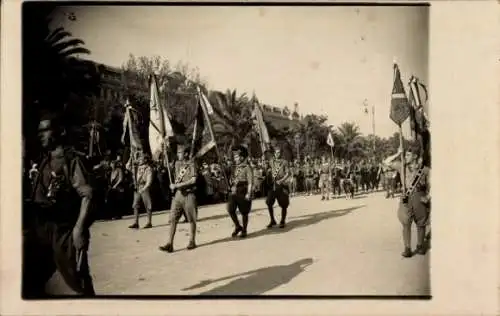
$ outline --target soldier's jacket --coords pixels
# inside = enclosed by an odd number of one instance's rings
[[[240,163],[240,164],[233,166],[233,170],[231,174],[231,185],[236,185],[239,183],[250,183],[253,179],[253,171],[250,165],[246,162],[245,162]]]
[[[330,163],[326,162],[321,164],[319,169],[320,174],[330,174],[331,172],[331,168]]]
[[[176,161],[174,165],[174,183],[179,183],[184,182],[192,178],[197,176],[196,167],[195,163],[192,161],[185,160],[183,161]],[[180,190],[186,193],[194,192],[196,184],[191,185],[193,186],[185,187]]]
[[[430,169],[428,168],[424,168],[423,173],[420,179],[417,183],[415,189],[415,191],[426,192],[428,192],[430,187],[429,184],[429,179]],[[417,173],[418,171],[418,167],[414,170],[410,171],[411,170],[407,167],[405,174],[406,180],[406,188],[409,188],[414,177]]]
[[[152,167],[148,164],[142,164],[137,167],[135,178],[135,184],[134,182],[137,191],[140,191],[147,187],[151,187],[150,186],[153,180],[153,176],[154,172]]]
[[[315,173],[315,170],[313,165],[309,163],[304,166],[304,172],[306,177],[310,178],[314,177]]]
[[[281,181],[286,180],[285,178],[289,177],[290,173],[289,166],[287,161],[283,159],[272,159],[270,162],[270,167],[271,179],[274,181]]]

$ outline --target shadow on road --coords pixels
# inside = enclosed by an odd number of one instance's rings
[[[291,230],[317,224],[322,221],[346,215],[350,213],[354,210],[364,207],[364,205],[354,207],[345,209],[327,211],[319,213],[312,214],[295,217],[291,217],[285,228],[277,228],[269,229],[265,228],[258,231],[249,233],[246,238],[254,238],[267,235],[285,233]],[[211,241],[207,243],[201,244],[198,247],[212,245],[232,241],[236,239],[229,237]]]
[[[226,284],[204,292],[199,295],[257,295],[265,293],[280,286],[289,282],[305,270],[305,268],[313,263],[313,258],[305,258],[288,265],[280,265],[262,268],[250,271],[211,280],[204,280],[197,284],[181,290],[184,291],[192,290],[205,287],[211,284],[227,280],[238,277],[240,277]]]
[[[213,215],[208,217],[203,217],[197,220],[197,223],[209,221],[222,219],[230,216],[226,213],[224,213],[222,214]],[[170,226],[170,223],[169,222],[162,224],[154,225],[154,227],[157,227]],[[256,209],[252,209],[252,213],[255,212],[265,210],[267,210],[267,208],[258,208]],[[226,208],[226,205],[222,205],[222,207]],[[169,215],[168,215],[169,217],[171,216]],[[179,222],[182,223],[182,221]]]

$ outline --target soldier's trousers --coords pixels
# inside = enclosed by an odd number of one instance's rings
[[[417,242],[419,246],[423,245],[425,237],[425,229],[428,224],[430,212],[429,206],[425,204],[420,199],[425,196],[425,193],[420,191],[416,191],[409,196],[407,205],[400,202],[398,209],[398,218],[403,227],[403,240],[405,248],[411,248],[411,224],[415,222],[417,226]]]
[[[245,198],[247,189],[246,187],[238,188],[236,194],[230,194],[228,199],[227,206],[227,210],[236,228],[241,227],[238,220],[236,212],[238,209],[241,214],[243,222],[243,230],[247,231],[246,230],[248,223],[248,216],[251,210],[251,206],[252,204],[251,200],[248,200]]]
[[[186,193],[181,191],[182,190],[177,190],[172,201],[171,211],[170,218],[171,227],[170,236],[170,243],[173,243],[174,238],[178,221],[181,217],[181,213],[184,212],[189,222],[190,228],[190,238],[193,243],[195,241],[196,229],[196,218],[197,206],[196,197],[194,192],[190,192]]]
[[[69,224],[36,219],[25,232],[23,237],[22,294],[23,298],[40,298],[52,295],[66,295],[89,296],[95,295],[92,279],[90,275],[86,251],[82,252],[80,264],[78,264],[78,255],[76,250],[73,245],[73,239],[72,234],[73,226]],[[63,284],[53,284],[54,288],[46,287],[47,283],[52,277],[56,271],[62,276]],[[85,233],[85,238],[89,238],[88,229]]]
[[[327,189],[328,191],[326,192],[329,192],[331,185],[330,178],[328,174],[321,174],[319,180],[319,186],[321,190]]]
[[[140,193],[136,191],[134,192],[133,209],[135,209],[139,210],[141,201],[144,205],[145,208],[149,213],[152,209],[152,201],[149,189],[144,192]]]
[[[269,214],[270,216],[271,222],[275,222],[274,213],[273,207],[275,202],[277,201],[279,206],[282,208],[282,216],[281,221],[285,223],[287,213],[287,209],[290,203],[288,187],[284,185],[276,186],[275,191],[271,188],[268,192],[266,200],[266,204],[268,207]]]

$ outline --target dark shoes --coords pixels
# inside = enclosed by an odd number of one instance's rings
[[[171,253],[173,252],[173,248],[172,244],[168,243],[168,244],[159,247],[159,250],[166,252]]]
[[[280,228],[285,228],[285,224],[286,226],[285,222],[280,222],[279,227]]]
[[[191,250],[196,248],[197,247],[195,243],[196,242],[191,241],[191,243],[190,241],[187,247],[187,250]]]
[[[242,238],[246,238],[247,234],[246,230],[242,230],[240,236],[238,237]]]
[[[405,248],[405,249],[402,253],[401,255],[406,258],[410,258],[412,255],[411,249],[409,248]]]
[[[273,227],[276,226],[276,222],[274,220],[270,222],[267,226],[268,230],[269,229]]]
[[[139,227],[138,223],[135,223],[131,225],[128,227],[131,229],[139,229]]]
[[[143,228],[145,229],[148,229],[153,227],[151,223],[146,224]]]
[[[417,245],[415,252],[415,253],[420,255],[424,255],[426,254],[426,250],[424,246],[422,245]]]
[[[242,227],[238,226],[239,227],[236,227],[231,235],[233,238],[237,236],[242,230]]]

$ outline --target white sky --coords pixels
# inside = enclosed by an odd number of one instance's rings
[[[113,66],[119,66],[127,60],[130,53],[139,56],[159,55],[168,59],[175,65],[179,61],[187,62],[191,67],[198,67],[203,78],[207,80],[210,89],[223,90],[230,88],[249,93],[255,91],[260,101],[275,106],[288,106],[292,111],[294,102],[298,102],[300,114],[314,113],[328,115],[330,124],[337,125],[345,121],[355,121],[364,133],[372,133],[371,118],[363,112],[363,100],[367,99],[370,106],[375,105],[376,134],[390,137],[398,128],[388,117],[393,77],[392,62],[397,59],[405,85],[412,74],[427,84],[428,72],[428,7],[390,7],[362,6],[300,7],[184,6],[92,6],[86,7],[63,7],[64,12],[74,12],[78,19],[73,23],[60,14],[54,21],[63,24],[75,36],[84,40],[92,52],[90,59]]]

